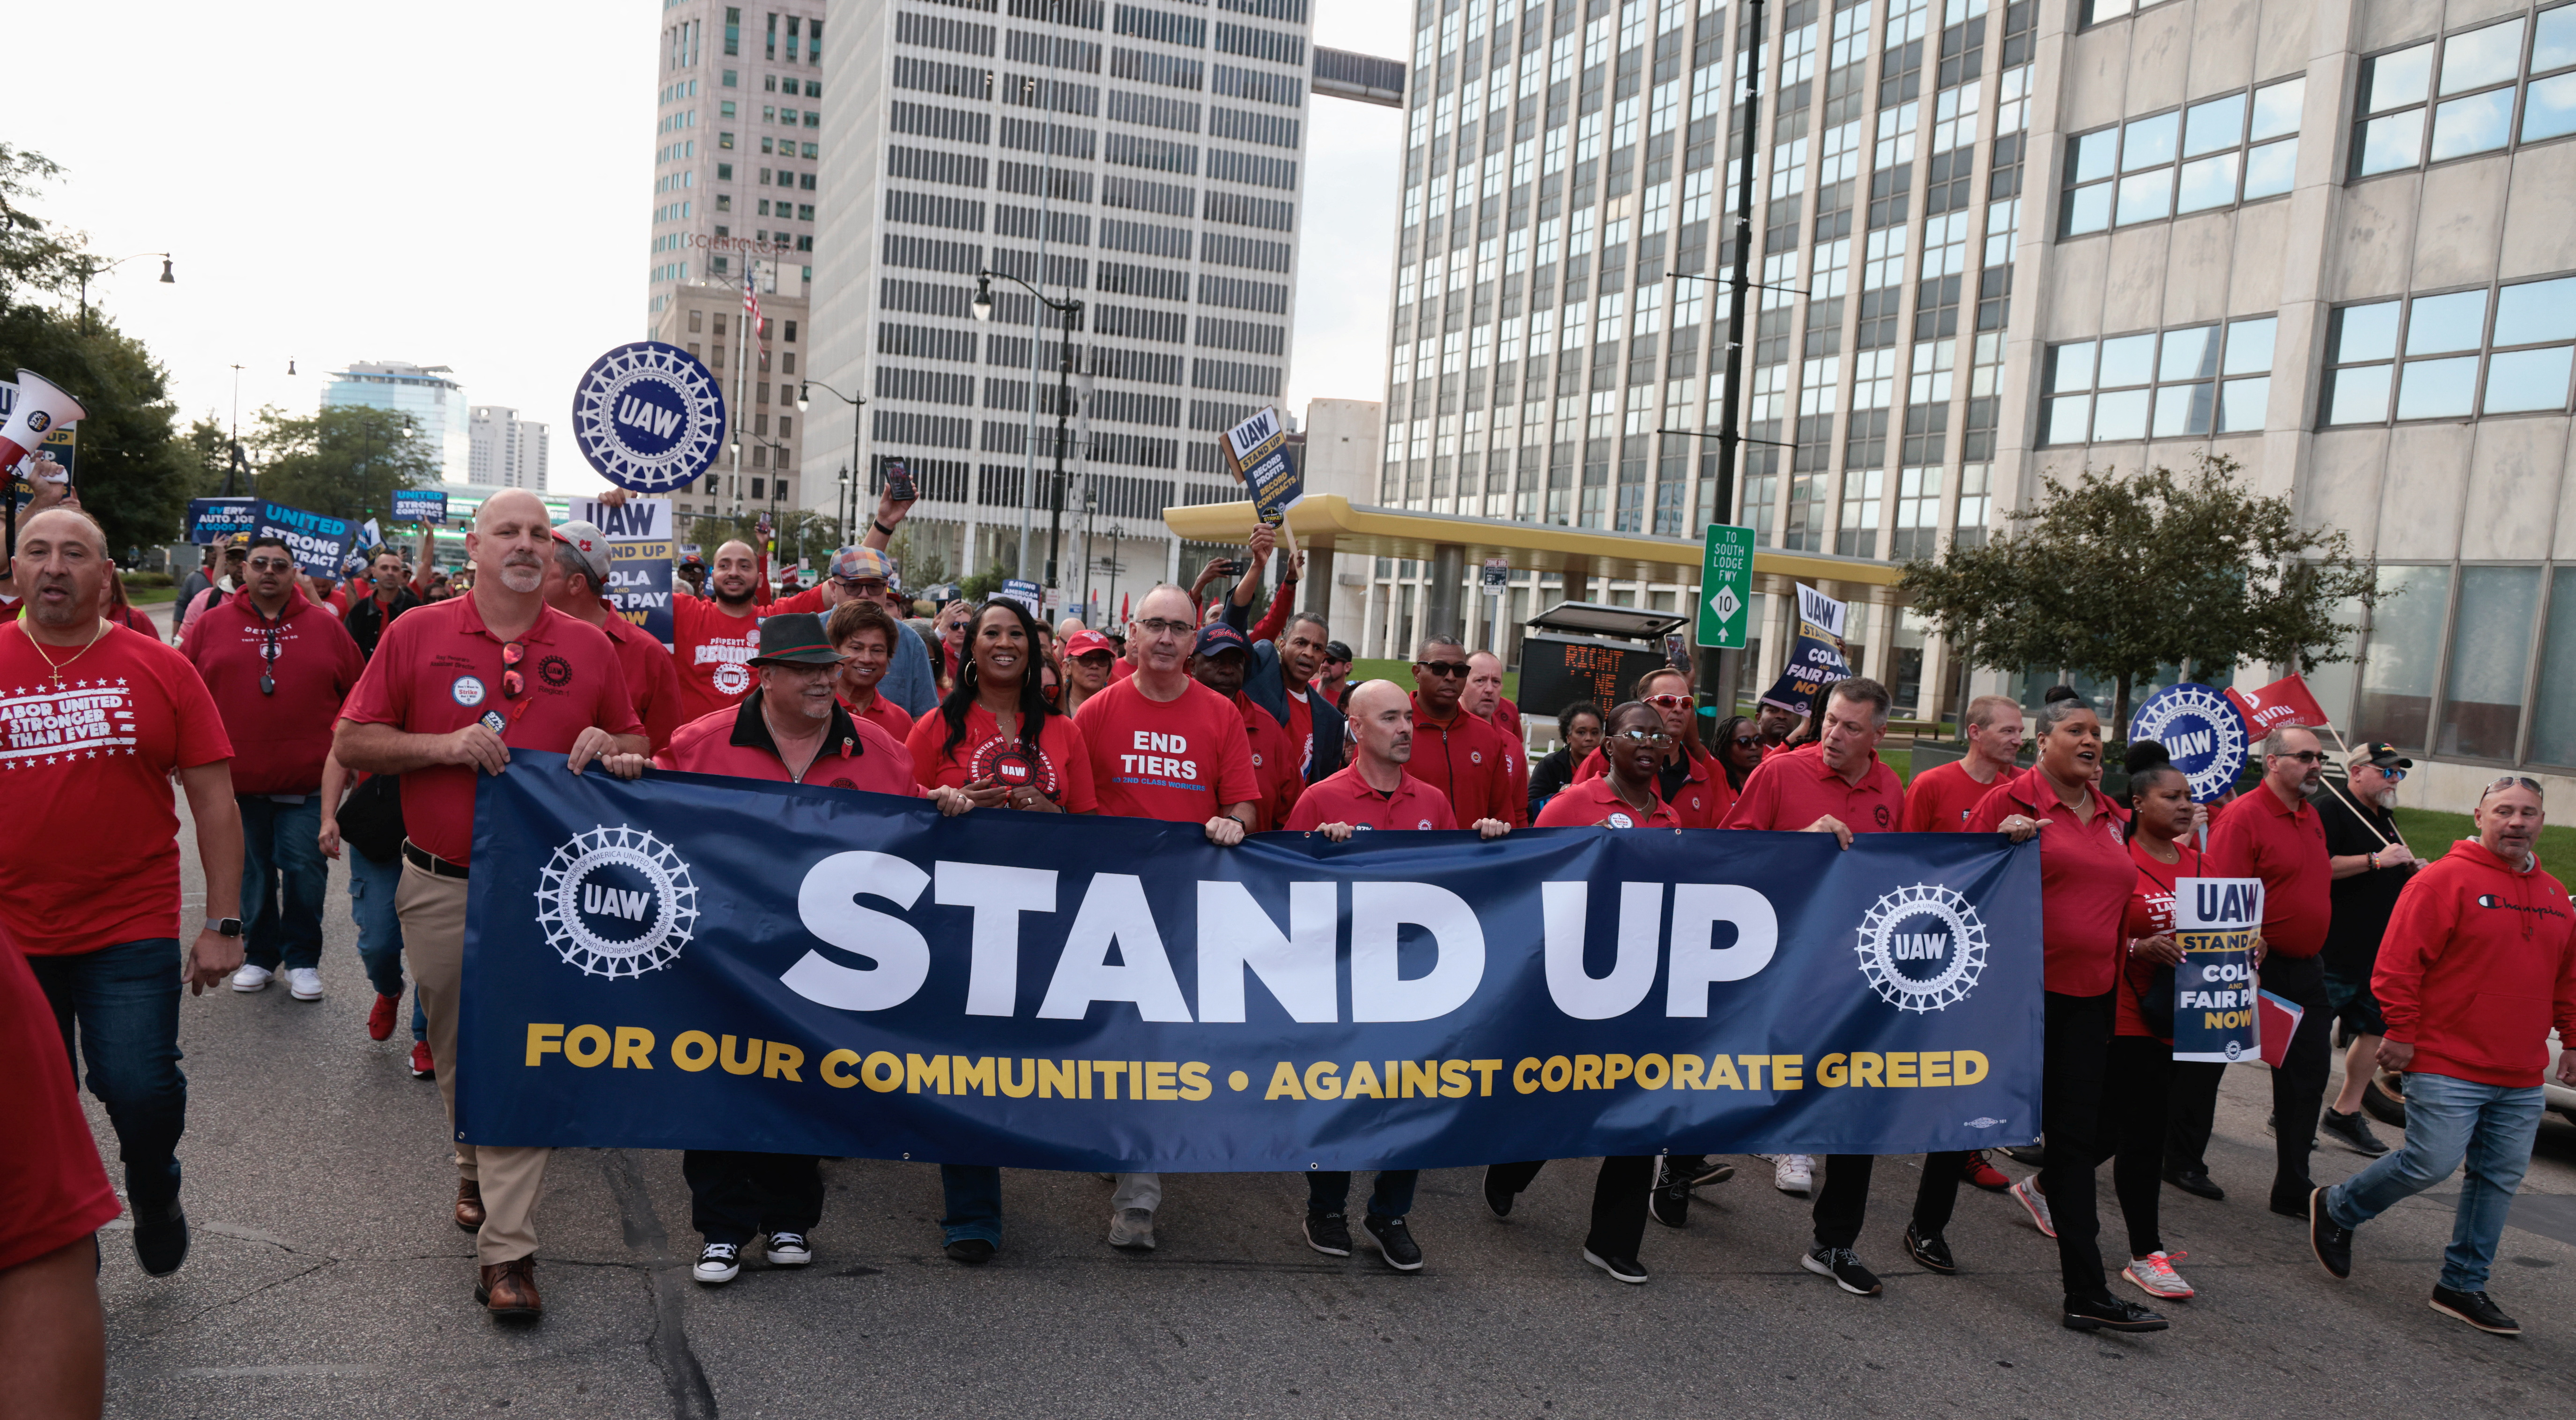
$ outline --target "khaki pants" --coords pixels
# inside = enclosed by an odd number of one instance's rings
[[[463,937],[466,923],[467,882],[428,873],[406,859],[395,898],[404,944],[427,1018],[428,1042],[437,1071],[437,1081],[454,1132]],[[486,1217],[477,1239],[478,1263],[492,1266],[532,1254],[538,1248],[533,1223],[551,1148],[478,1146],[458,1139],[453,1147],[460,1178],[479,1181]]]

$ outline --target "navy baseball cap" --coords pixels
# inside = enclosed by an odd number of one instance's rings
[[[1229,624],[1219,622],[1200,627],[1194,649],[1196,655],[1204,657],[1228,651],[1249,654],[1249,644],[1242,633]]]

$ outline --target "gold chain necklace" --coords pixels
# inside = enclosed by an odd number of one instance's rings
[[[28,640],[48,666],[53,687],[59,692],[65,682],[61,671],[78,660],[97,644],[109,628],[109,623],[100,618],[89,642],[76,652],[58,664],[44,651],[42,643],[30,634]]]

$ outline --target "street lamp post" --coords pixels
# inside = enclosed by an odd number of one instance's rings
[[[1050,522],[1044,585],[1051,590],[1057,588],[1065,480],[1064,468],[1069,414],[1069,384],[1073,333],[1078,327],[1085,304],[1077,298],[1050,299],[1036,286],[1019,277],[987,270],[978,272],[978,290],[969,308],[975,320],[988,323],[993,319],[994,304],[988,283],[997,274],[1026,288],[1039,303],[1063,317],[1054,466],[1049,504]]]
[[[90,333],[87,320],[86,287],[91,279],[129,261],[146,256],[157,256],[164,260],[164,269],[159,279],[162,284],[175,284],[170,252],[146,252],[133,254],[103,263],[98,263],[84,255],[78,268],[80,333],[85,337]]]
[[[861,426],[858,410],[869,402],[863,397],[846,395],[826,383],[807,379],[800,386],[796,402],[800,413],[811,408],[811,389],[818,387],[850,406],[853,420],[850,461],[843,480],[843,502],[840,509],[843,535],[848,542],[855,544],[862,540],[854,534],[860,485],[858,476]]]

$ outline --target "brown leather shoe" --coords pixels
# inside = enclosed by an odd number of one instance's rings
[[[479,1181],[465,1178],[459,1182],[453,1213],[455,1223],[462,1230],[477,1233],[485,1221],[486,1213],[479,1189]]]
[[[494,1317],[535,1318],[542,1314],[542,1302],[533,1279],[533,1256],[526,1256],[500,1264],[482,1266],[475,1296]]]

